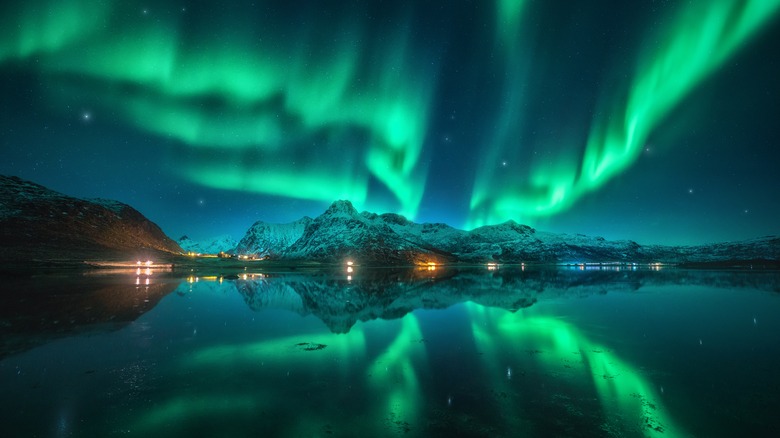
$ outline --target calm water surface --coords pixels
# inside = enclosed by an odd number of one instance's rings
[[[218,436],[341,437],[357,436],[622,437],[645,436],[780,436],[777,418],[780,402],[780,274],[771,272],[538,270],[502,267],[498,270],[374,270],[355,268],[353,272],[271,273],[186,277],[160,272],[47,275],[5,281],[0,292],[0,414],[0,436],[19,437],[113,436],[166,437]]]

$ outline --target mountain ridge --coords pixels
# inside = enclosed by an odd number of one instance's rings
[[[458,229],[443,223],[416,223],[398,214],[386,213],[358,212],[348,200],[338,200],[316,218],[305,217],[287,224],[272,224],[257,220],[238,243],[226,235],[205,243],[195,242],[185,236],[179,241],[192,252],[213,253],[224,251],[242,255],[288,262],[303,261],[336,264],[352,263],[366,265],[418,265],[464,263],[525,263],[550,264],[625,263],[657,263],[728,267],[730,263],[776,267],[780,264],[780,236],[768,236],[742,241],[688,246],[642,245],[630,240],[607,240],[601,237],[543,232],[511,220],[500,224],[483,226],[469,231]],[[17,177],[0,176],[0,260],[78,260],[156,256],[173,257],[185,254],[182,247],[163,233],[159,227],[129,205],[117,201],[101,199],[82,199],[71,197]]]
[[[466,232],[443,223],[416,223],[398,214],[386,213],[358,212],[348,200],[335,201],[323,214],[313,219],[307,217],[289,224],[269,224],[257,221],[236,247],[240,254],[284,260],[311,260],[334,263],[350,261],[371,265],[446,263],[462,262],[471,263],[552,263],[556,264],[609,263],[667,263],[671,264],[761,260],[780,261],[780,237],[770,236],[743,241],[690,246],[641,245],[631,240],[610,240],[578,234],[560,234],[540,231],[511,220],[500,224],[483,226]],[[273,230],[287,230],[295,227],[296,233],[273,239]],[[262,242],[260,246],[252,243],[257,241]]]

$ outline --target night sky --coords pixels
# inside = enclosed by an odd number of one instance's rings
[[[21,176],[72,196],[116,199],[134,206],[175,239],[184,234],[198,240],[228,233],[239,239],[254,221],[284,222],[319,214],[335,199],[350,199],[359,210],[400,213],[415,221],[444,222],[463,229],[513,220],[547,231],[589,234],[648,243],[682,244],[747,239],[780,231],[780,0],[612,1],[342,1],[316,0],[239,2],[38,0],[1,2],[0,11],[0,173]]]

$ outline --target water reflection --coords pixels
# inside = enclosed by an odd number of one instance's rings
[[[169,269],[136,268],[132,269],[108,269],[89,272],[85,275],[43,275],[30,278],[12,278],[0,283],[0,334],[3,340],[0,350],[1,357],[59,337],[68,336],[108,322],[120,326],[152,308],[162,297],[175,290],[178,295],[193,293],[200,287],[219,288],[225,293],[238,292],[251,310],[281,309],[318,317],[335,333],[348,333],[358,321],[399,318],[417,309],[443,309],[462,302],[468,302],[515,311],[532,305],[539,300],[600,294],[637,291],[645,287],[669,285],[697,285],[720,288],[747,288],[780,292],[780,275],[775,272],[733,272],[666,269],[658,272],[646,269],[630,270],[529,269],[525,266],[505,267],[488,271],[425,266],[417,269],[357,269],[348,275],[338,272],[279,273],[245,272],[238,274],[191,274],[183,278]]]
[[[138,281],[135,270],[118,276],[35,278],[7,282],[2,295],[3,341],[12,328],[17,339],[27,339],[24,348],[9,348],[0,363],[0,377],[9,387],[0,402],[19,411],[7,429],[20,436],[45,435],[58,427],[81,436],[307,436],[518,436],[603,436],[710,436],[742,430],[744,424],[724,415],[726,424],[702,427],[715,399],[724,404],[735,398],[726,390],[701,391],[726,381],[756,387],[768,414],[780,406],[771,388],[780,387],[777,377],[734,374],[750,366],[773,371],[780,362],[776,339],[780,306],[773,292],[778,291],[778,274],[664,270],[555,270],[503,265],[498,269],[454,269],[439,266],[408,270],[354,268],[350,274],[342,267],[332,272],[188,272],[184,278],[157,272]],[[54,337],[73,336],[68,344],[54,343],[11,356]],[[752,431],[773,422],[773,414],[754,419]],[[744,309],[730,324],[723,309]],[[710,372],[698,385],[685,386],[689,380]],[[663,327],[646,316],[654,312],[662,315]],[[69,330],[57,332],[65,320]]]
[[[539,300],[600,294],[637,291],[646,287],[655,287],[672,284],[697,285],[721,288],[750,288],[780,292],[780,274],[773,272],[744,272],[692,271],[668,269],[657,272],[653,269],[629,270],[605,269],[601,270],[533,269],[519,266],[491,270],[441,268],[431,270],[427,267],[415,269],[365,269],[347,276],[327,272],[270,274],[244,274],[228,282],[228,287],[234,286],[250,308],[256,311],[267,309],[286,309],[300,314],[318,316],[334,333],[347,333],[359,321],[399,318],[416,309],[443,309],[462,302],[473,302],[489,307],[496,307],[514,311],[531,306]]]
[[[469,303],[467,307],[471,316],[474,340],[480,349],[485,352],[484,362],[487,369],[493,371],[494,385],[503,386],[501,381],[512,377],[512,367],[507,365],[505,379],[497,373],[503,360],[522,364],[522,369],[543,369],[554,374],[555,380],[567,385],[594,388],[602,407],[604,419],[599,427],[607,432],[618,432],[627,426],[616,419],[630,419],[629,432],[647,436],[660,436],[667,432],[671,436],[685,436],[666,409],[653,386],[646,378],[643,371],[632,365],[607,348],[592,341],[573,325],[557,318],[543,317],[525,317],[522,313],[512,314]],[[579,403],[569,402],[568,407],[576,410]],[[520,410],[510,404],[504,407],[512,411]],[[522,352],[528,353],[528,357],[523,357]]]
[[[158,282],[151,282],[149,277],[136,277],[134,272],[126,269],[121,276],[42,275],[31,278],[10,278],[3,281],[0,290],[0,358],[23,351],[55,339],[92,332],[118,330],[151,309],[165,296],[175,290],[179,282],[162,279]]]

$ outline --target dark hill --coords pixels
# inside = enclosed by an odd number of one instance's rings
[[[43,261],[117,259],[122,260],[179,254],[183,251],[176,243],[165,235],[159,227],[130,206],[116,201],[97,199],[90,200],[71,197],[51,190],[38,184],[15,177],[0,176],[0,260],[38,260]]]

